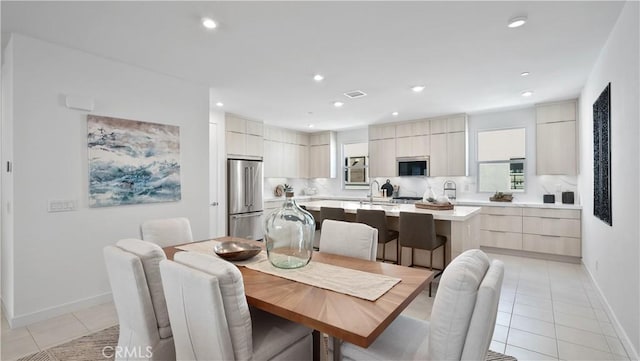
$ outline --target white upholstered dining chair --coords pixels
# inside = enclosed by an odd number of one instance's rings
[[[242,275],[235,265],[215,257],[193,252],[179,252],[174,257],[174,261],[162,261],[160,266],[175,343],[177,360],[311,360],[313,351],[311,329],[248,306],[245,295]]]
[[[155,219],[146,221],[142,223],[141,228],[142,238],[143,240],[152,242],[164,247],[193,242],[193,238],[189,219],[182,217],[177,218]]]
[[[501,287],[504,274],[504,264],[496,259],[492,263],[484,252],[474,249],[465,252],[453,260],[446,268],[439,284],[429,322],[401,315],[366,349],[347,343],[342,343],[341,350],[344,360],[484,360],[489,347],[495,324]]]
[[[330,253],[357,258],[374,261],[376,260],[378,240],[378,230],[365,224],[352,222],[348,222],[329,220],[324,220],[322,225],[319,248],[320,252]]]
[[[119,326],[118,348],[123,351],[116,354],[116,361],[123,360],[129,360],[131,354],[125,355],[126,352],[137,352],[136,355],[154,361],[175,360],[175,348],[162,283],[159,266],[159,262],[166,259],[164,252],[159,246],[150,242],[134,239],[124,239],[117,242],[115,246],[108,246],[104,248],[104,255],[107,271],[118,316]],[[146,351],[151,351],[149,356]]]

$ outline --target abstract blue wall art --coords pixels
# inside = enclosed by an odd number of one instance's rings
[[[181,199],[180,164],[180,135],[178,126],[160,124],[92,115],[88,115],[87,122],[88,137],[89,207],[102,207],[135,204],[177,201]]]

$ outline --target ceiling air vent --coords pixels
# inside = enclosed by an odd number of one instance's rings
[[[346,96],[352,99],[363,97],[367,95],[367,94],[359,90],[353,90],[355,91],[350,91],[343,94]]]

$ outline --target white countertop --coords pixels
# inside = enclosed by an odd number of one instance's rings
[[[569,209],[582,209],[582,205],[573,204],[551,203],[517,202],[519,201],[507,202],[499,202],[472,200],[467,201],[463,200],[457,200],[456,204],[468,206],[484,206],[507,207],[539,208]]]
[[[365,202],[363,203],[352,201],[340,201],[330,200],[310,201],[300,200],[296,199],[297,203],[306,206],[308,210],[319,211],[322,206],[327,207],[344,208],[346,213],[356,213],[357,209],[369,209],[384,210],[387,216],[399,217],[399,212],[407,212],[433,214],[435,220],[464,221],[481,212],[481,207],[461,206],[455,206],[453,210],[441,211],[416,208],[413,204],[399,204],[377,205],[375,204],[371,205]]]

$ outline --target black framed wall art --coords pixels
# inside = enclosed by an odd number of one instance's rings
[[[609,83],[602,92],[593,105],[593,134],[594,152],[593,156],[594,168],[594,216],[611,226],[612,222],[611,187],[611,83]]]

